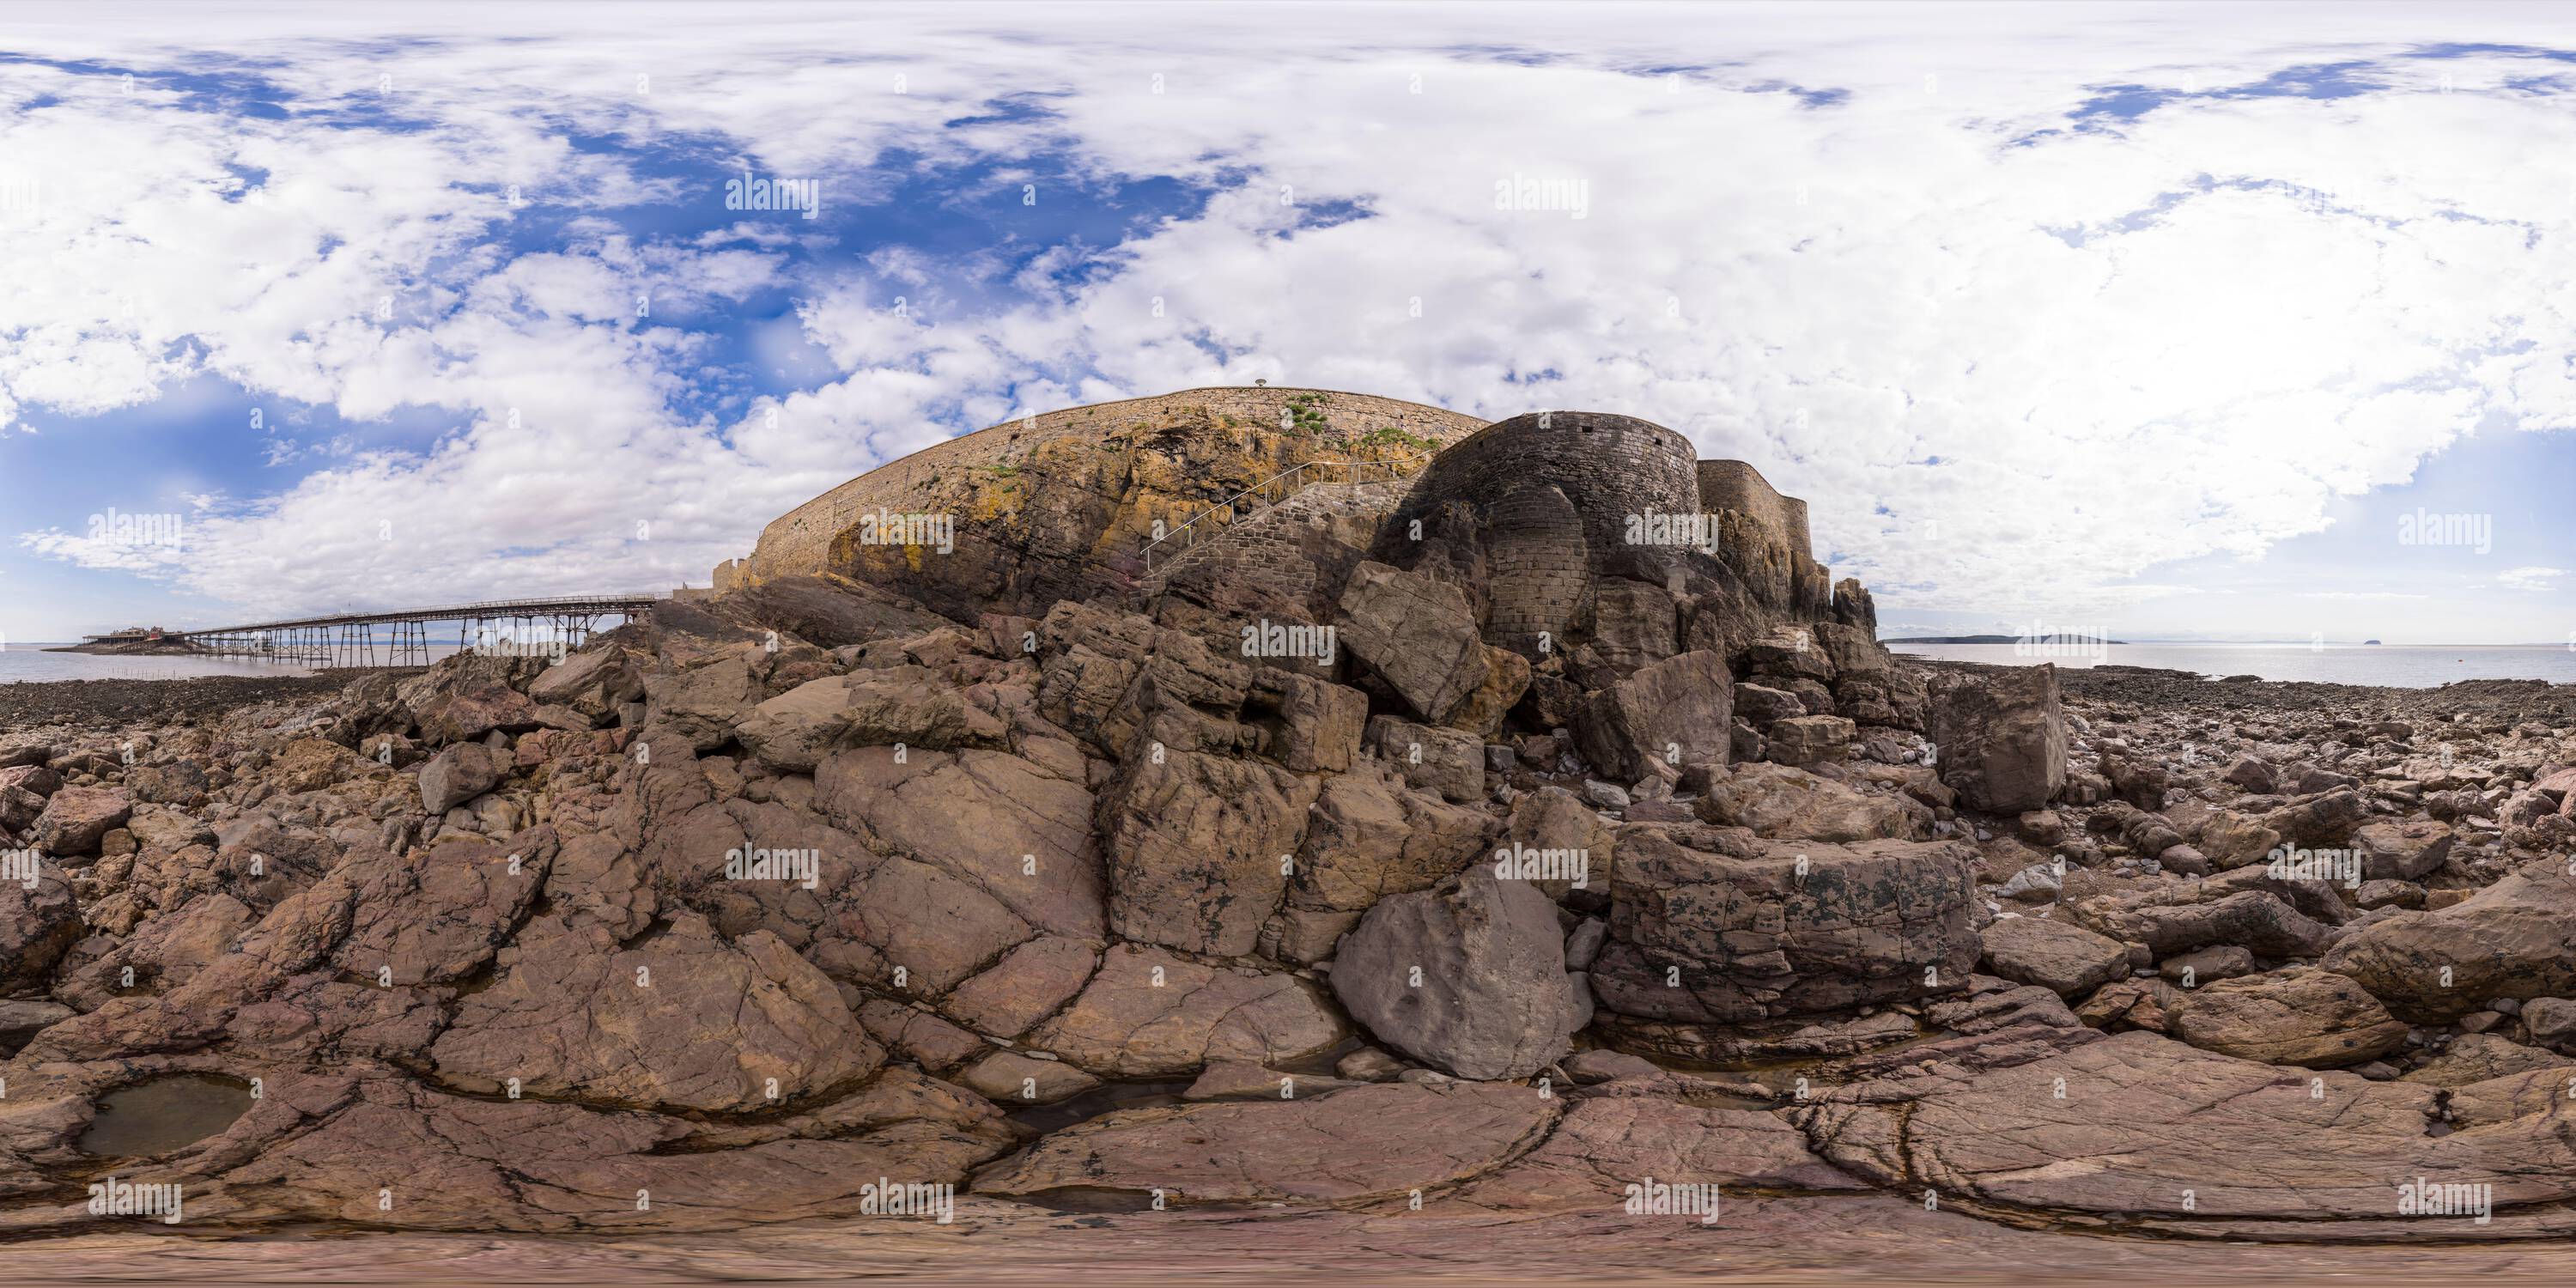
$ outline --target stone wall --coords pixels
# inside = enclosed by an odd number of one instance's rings
[[[1484,421],[1440,408],[1365,394],[1280,387],[1210,387],[1054,411],[948,439],[858,476],[769,523],[740,573],[745,585],[785,576],[834,571],[834,543],[862,514],[882,509],[898,513],[924,512],[953,502],[955,481],[979,470],[1005,469],[1059,440],[1072,439],[1114,448],[1119,434],[1144,435],[1179,422],[1235,423],[1250,431],[1277,431],[1292,399],[1311,396],[1321,426],[1309,435],[1321,441],[1337,434],[1356,436],[1384,427],[1437,443],[1450,443],[1483,427]],[[1174,524],[1188,517],[1194,497],[1165,505],[1153,516]]]
[[[1597,558],[1624,545],[1625,516],[1647,510],[1688,513],[1698,508],[1694,450],[1688,439],[1668,428],[1631,417],[1589,412],[1548,412],[1524,415],[1493,424],[1442,452],[1416,479],[1415,487],[1389,525],[1400,530],[1417,517],[1434,524],[1438,510],[1457,501],[1487,509],[1536,481],[1560,491],[1580,518],[1585,542]],[[1396,530],[1382,540],[1381,550],[1410,536]]]
[[[1701,507],[1707,511],[1730,510],[1742,512],[1784,548],[1802,558],[1812,558],[1806,502],[1779,494],[1750,463],[1733,460],[1702,460],[1696,463]]]

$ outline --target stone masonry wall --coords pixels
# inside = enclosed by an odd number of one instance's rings
[[[1432,564],[1467,590],[1482,612],[1489,641],[1535,657],[1541,633],[1561,640],[1588,618],[1593,588],[1602,576],[1627,576],[1661,583],[1660,553],[1626,543],[1627,517],[1651,511],[1685,515],[1699,508],[1695,452],[1689,440],[1668,428],[1635,418],[1601,413],[1549,412],[1500,421],[1442,452],[1423,472],[1376,542],[1374,557],[1401,568]],[[1423,540],[1413,540],[1411,524],[1423,524]]]
[[[1187,409],[1204,407],[1209,415],[1276,428],[1290,398],[1304,394],[1326,394],[1318,409],[1329,431],[1359,434],[1385,425],[1436,442],[1449,442],[1480,429],[1486,422],[1441,408],[1365,394],[1280,387],[1203,388],[1048,412],[1031,419],[1009,421],[935,444],[854,478],[769,523],[739,574],[740,584],[824,571],[830,566],[834,540],[862,514],[882,508],[899,513],[909,512],[935,481],[973,467],[998,465],[1047,441],[1077,435],[1102,440],[1117,430],[1158,426]]]
[[[1812,557],[1806,502],[1779,494],[1750,463],[1733,460],[1704,460],[1697,462],[1700,504],[1709,511],[1724,509],[1744,512],[1767,533],[1773,534],[1779,544],[1802,559]]]

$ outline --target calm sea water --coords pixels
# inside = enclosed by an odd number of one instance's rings
[[[1891,645],[1891,650],[1924,658],[2026,666],[2045,660],[2070,669],[2106,663],[2178,670],[2214,677],[2249,674],[2276,681],[2311,681],[2366,686],[2427,688],[2468,679],[2534,679],[2576,684],[2576,650],[2545,646],[2361,646],[2349,645],[2176,643],[2172,644],[2114,644],[2095,649],[2050,644],[2026,651],[2015,645]]]
[[[300,676],[314,673],[311,667],[287,663],[185,656],[114,656],[46,652],[43,645],[13,644],[0,649],[0,684],[20,682],[106,679],[174,679],[221,675],[264,676]],[[432,645],[428,653],[433,661],[458,652],[456,644]],[[389,654],[381,642],[374,653],[380,665]]]

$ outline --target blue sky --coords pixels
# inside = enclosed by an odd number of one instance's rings
[[[1027,410],[1257,378],[1418,398],[1493,417],[1556,406],[1626,411],[1668,424],[1811,501],[1820,557],[1875,587],[1889,634],[2068,626],[2142,637],[2561,642],[2576,630],[2576,280],[2576,23],[2543,6],[2226,7],[1694,6],[1685,8],[641,6],[252,7],[113,8],[96,21],[24,6],[0,31],[0,639],[487,596],[696,585],[779,512],[886,459]],[[725,183],[748,175],[814,184],[817,213],[726,209]],[[1517,177],[1580,181],[1582,209],[1509,209],[1495,191]],[[2402,525],[2430,515],[2469,543],[2418,540]]]

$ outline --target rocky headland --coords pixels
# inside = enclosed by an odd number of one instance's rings
[[[1880,647],[1869,593],[1813,561],[1802,501],[1640,419],[1560,411],[1495,422],[1331,391],[1225,389],[1088,408],[994,428],[886,467],[781,520],[705,594],[674,602],[558,661],[464,655],[421,670],[137,710],[21,706],[0,743],[0,1230],[31,1254],[134,1264],[137,1235],[354,1231],[431,1260],[431,1236],[615,1234],[754,1261],[846,1240],[845,1264],[951,1266],[946,1230],[987,1231],[979,1258],[1130,1256],[1125,1268],[1383,1270],[1408,1254],[1508,1278],[1843,1266],[1871,1247],[1946,1275],[1998,1264],[2033,1273],[2550,1269],[2576,1214],[2576,687],[2482,681],[2420,692],[2202,679],[2173,672],[1912,663]],[[1195,515],[1303,465],[1295,481],[1170,537]],[[754,1253],[737,1231],[798,1222]]]

